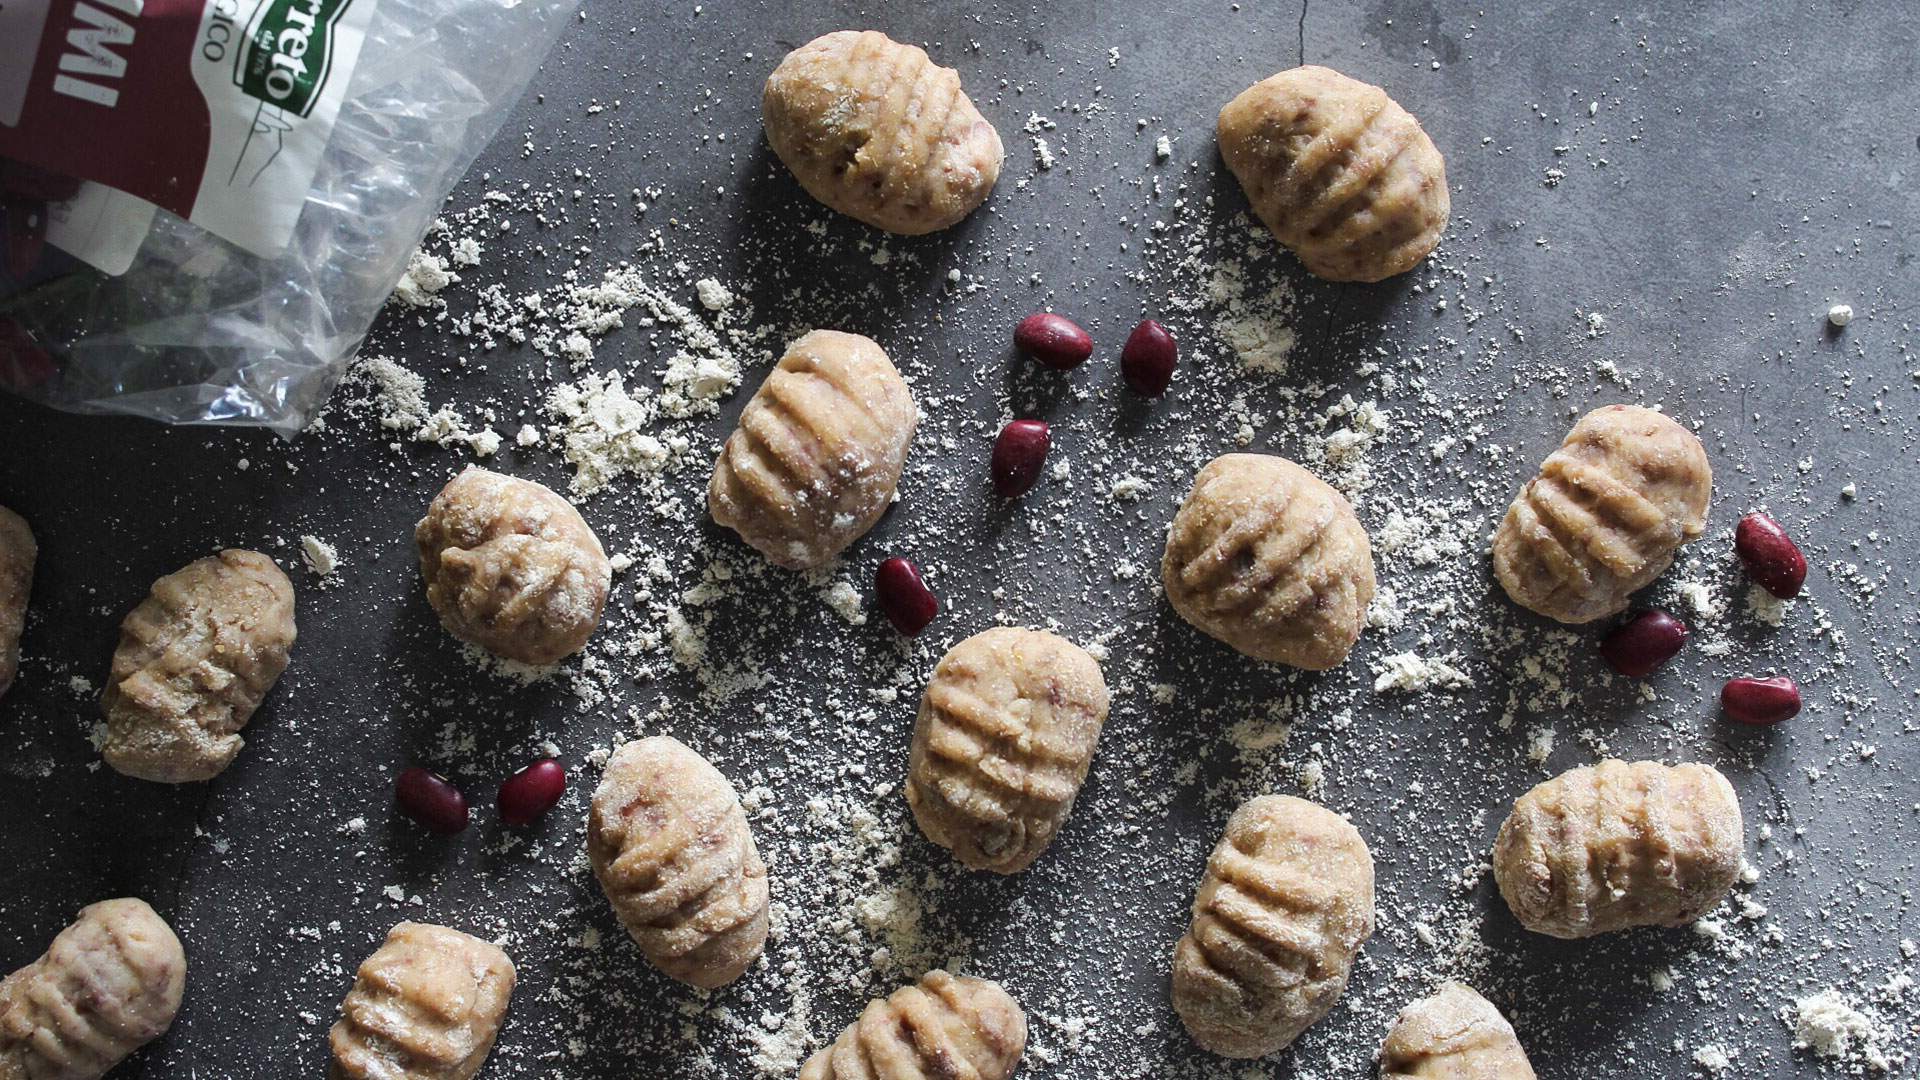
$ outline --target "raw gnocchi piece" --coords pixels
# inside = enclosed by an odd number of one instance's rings
[[[1379,1053],[1381,1080],[1536,1080],[1536,1075],[1511,1025],[1496,1007],[1467,985],[1449,980],[1430,996],[1411,1003],[1396,1018]]]
[[[767,871],[750,832],[744,809],[728,779],[697,753],[671,737],[655,736],[622,745],[611,757],[591,801],[587,840],[590,863],[613,909],[648,959],[671,977],[700,988],[713,988],[734,982],[761,953],[769,928]]]
[[[956,224],[986,199],[997,178],[1004,154],[999,134],[961,90],[957,72],[935,65],[921,48],[893,41],[880,32],[847,30],[826,34],[789,53],[766,81],[763,93],[763,123],[769,144],[809,194],[832,209],[889,232],[912,235],[933,232]]]
[[[1578,938],[1629,927],[1690,924],[1715,908],[1738,878],[1743,860],[1742,812],[1730,782],[1709,765],[1610,760],[1574,769],[1536,786],[1518,800],[1498,833],[1492,856],[1495,879],[1515,918],[1529,930],[1560,938]]]
[[[1662,413],[1638,406],[1612,405],[1584,415],[1514,499],[1491,541],[1495,576],[1515,603],[1564,623],[1585,623],[1624,611],[1632,593],[1650,583],[1670,565],[1679,547],[1703,534],[1711,488],[1711,469],[1702,445],[1690,432]]]
[[[1053,633],[997,626],[956,644],[937,664],[921,701],[912,744],[905,797],[922,832],[970,868],[1013,874],[1025,868],[1046,848],[1067,816],[1085,776],[1108,709],[1108,693],[1097,662],[1080,647]]]
[[[517,979],[514,966],[501,949],[479,938],[439,925],[403,922],[392,928],[381,947],[363,961],[329,1036],[332,1055],[329,1080],[468,1080],[478,1072],[494,1043]]]
[[[1377,281],[1413,268],[1436,247],[1447,223],[1450,201],[1442,156],[1417,121],[1380,88],[1314,65],[1285,70],[1251,87],[1221,108],[1216,136],[1224,160],[1240,182],[1258,218],[1318,277],[1336,281]]]
[[[254,551],[228,548],[156,581],[149,596],[125,617],[101,702],[108,729],[102,752],[105,763],[126,775],[161,782],[208,780],[225,770],[245,743],[239,733],[286,667],[296,635],[292,584],[271,558]]]
[[[142,900],[122,897],[84,907],[76,921],[58,934],[44,955],[0,981],[0,1080],[98,1080],[135,1050],[164,1034],[174,1020],[184,989],[186,958],[173,930]]]
[[[828,561],[869,530],[889,506],[918,420],[910,390],[882,348],[865,336],[816,329],[795,340],[743,410],[737,427],[723,446],[709,484],[708,507],[714,522],[732,529],[775,564],[788,569],[806,569]]]
[[[832,1044],[813,1054],[802,1066],[798,1080],[1004,1080],[1017,1068],[1025,1047],[1028,1023],[1020,1006],[997,984],[986,979],[955,975],[936,969],[885,999],[870,1000],[859,1019],[845,1029]]]
[[[1198,1045],[1226,1057],[1255,1059],[1290,1045],[1308,1026],[1328,1014],[1344,989],[1358,949],[1374,930],[1374,870],[1370,851],[1358,832],[1342,816],[1303,799],[1272,794],[1250,800],[1231,817],[1212,855],[1193,904],[1191,926],[1176,945],[1172,972],[1173,1005]]]
[[[611,583],[611,565],[594,533],[570,503],[543,485],[470,466],[439,491],[414,533],[429,602],[447,631],[500,657],[533,665],[549,665],[581,649],[597,627]]]
[[[26,521],[10,509],[0,506],[0,697],[9,689],[18,669],[20,643],[37,554],[37,543]]]
[[[1362,632],[1376,583],[1368,537],[1343,495],[1292,461],[1271,455],[1236,453],[1216,458],[1201,470],[1170,528],[1161,567],[1164,590],[1172,607],[1189,623],[1251,657],[1316,671],[1334,667],[1343,661]]]

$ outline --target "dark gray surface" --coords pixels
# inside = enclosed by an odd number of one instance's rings
[[[1109,631],[1116,709],[1072,823],[1042,863],[1012,882],[963,875],[886,805],[903,864],[885,872],[942,904],[929,926],[941,949],[968,938],[975,971],[1003,979],[1036,1016],[1031,1076],[1240,1075],[1190,1048],[1165,1002],[1165,961],[1205,855],[1235,799],[1253,789],[1300,791],[1289,764],[1324,761],[1327,803],[1354,817],[1380,860],[1382,922],[1343,1006],[1258,1076],[1355,1076],[1391,1011],[1422,991],[1441,954],[1412,928],[1465,926],[1489,951],[1461,968],[1513,1016],[1543,1078],[1689,1076],[1699,1045],[1738,1047],[1741,1076],[1814,1075],[1776,1014],[1795,996],[1834,985],[1866,1003],[1920,929],[1911,894],[1920,846],[1913,672],[1916,361],[1911,349],[1920,199],[1914,6],[1733,3],[1656,16],[1567,4],[1505,14],[1452,4],[1146,6],[1070,2],[998,8],[834,4],[594,6],[450,207],[473,207],[485,190],[563,192],[516,223],[449,303],[496,279],[517,293],[631,258],[664,283],[676,258],[743,291],[761,321],[865,331],[903,361],[929,414],[900,503],[846,561],[856,586],[896,551],[932,567],[946,610],[915,652],[900,649],[880,618],[850,629],[805,588],[757,576],[719,603],[717,651],[758,660],[772,684],[721,700],[669,663],[588,712],[552,682],[519,689],[470,668],[434,624],[417,584],[408,530],[464,453],[407,442],[351,416],[288,448],[269,437],[60,416],[0,399],[0,500],[31,520],[42,548],[21,679],[0,707],[0,971],[27,962],[84,902],[129,892],[150,898],[185,938],[193,967],[179,1024],[128,1076],[246,1078],[319,1073],[331,1016],[357,962],[400,917],[511,934],[522,985],[488,1076],[749,1076],[737,1031],[708,1013],[686,1020],[709,1050],[692,1050],[675,1011],[691,995],[645,968],[573,859],[594,771],[582,758],[625,732],[668,730],[711,755],[740,786],[769,785],[778,813],[755,828],[790,864],[819,834],[804,804],[900,777],[918,685],[942,649],[1003,613],[1087,640]],[[1561,671],[1571,692],[1503,731],[1495,720],[1542,684],[1518,665],[1549,628],[1514,616],[1471,545],[1457,614],[1366,637],[1345,670],[1316,678],[1251,664],[1180,625],[1149,586],[1164,526],[1196,463],[1224,449],[1220,405],[1241,389],[1259,411],[1311,381],[1377,400],[1399,423],[1358,509],[1374,531],[1406,500],[1457,495],[1483,529],[1579,411],[1614,400],[1656,402],[1700,427],[1717,473],[1712,522],[1693,573],[1744,608],[1725,536],[1741,512],[1765,502],[1809,547],[1809,594],[1779,632],[1729,615],[1724,658],[1691,649],[1654,680],[1654,703],[1602,675],[1585,629]],[[1169,296],[1194,294],[1178,256],[1240,243],[1227,218],[1244,203],[1210,146],[1218,105],[1302,56],[1382,85],[1419,117],[1448,158],[1454,223],[1435,263],[1378,287],[1315,284],[1282,255],[1257,266],[1296,288],[1294,372],[1249,378]],[[1762,920],[1730,920],[1733,957],[1684,929],[1565,944],[1524,934],[1482,876],[1456,891],[1516,793],[1593,755],[1584,728],[1621,756],[1707,760],[1728,771],[1745,804]],[[758,138],[758,84],[785,48],[828,30],[870,24],[951,64],[1008,144],[1008,164],[988,209],[943,235],[886,244],[901,259],[874,266],[862,227],[834,218],[823,245],[803,230],[816,211]],[[257,546],[282,559],[300,592],[296,657],[229,772],[211,784],[161,788],[101,768],[86,736],[118,622],[154,578],[222,545]],[[494,404],[509,438],[547,366],[523,350],[486,353],[394,314],[374,345],[427,375],[435,403]],[[582,505],[611,550],[662,550],[681,591],[700,579],[695,539],[746,565],[737,543],[650,512],[654,498],[622,484]],[[985,484],[985,439],[1005,409],[1049,419],[1076,475],[1002,507]],[[504,851],[488,794],[543,736],[559,744],[573,782],[563,806]],[[1073,395],[1006,356],[1015,319],[1045,304],[1082,321],[1099,344]],[[475,798],[477,828],[446,842],[390,812],[390,776],[413,759],[450,771]],[[1114,391],[1113,358],[1128,326],[1146,314],[1166,317],[1187,349],[1171,395],[1149,409]],[[1737,731],[1712,706],[1721,679],[1775,670],[1803,676],[1810,712],[1772,732]],[[1479,685],[1461,694],[1373,695],[1368,663],[1407,650],[1459,654]],[[1251,766],[1223,744],[1226,728],[1290,695],[1298,702],[1291,742]],[[349,561],[339,588],[315,590],[288,541],[308,531],[338,542]],[[815,986],[809,1029],[827,1039],[896,974],[869,989]],[[728,998],[743,1016],[787,1011],[786,976],[758,971]],[[633,327],[605,339],[598,364],[658,368],[657,336]],[[600,640],[624,640],[649,624],[627,578]],[[563,487],[558,457],[507,450],[491,466]],[[1424,446],[1476,425],[1489,452],[1434,464]],[[756,367],[691,453],[706,460],[762,373]],[[795,874],[775,894],[801,919],[820,916],[810,878]],[[1022,122],[1037,111],[1061,163],[1037,173]],[[1275,417],[1252,447],[1294,455],[1305,434]],[[1144,501],[1113,503],[1105,483],[1130,470],[1154,482]],[[1527,730],[1549,723],[1561,737],[1545,766],[1527,760]],[[667,484],[697,509],[705,470],[696,463]],[[1174,211],[1174,177],[1219,214]],[[1820,319],[1834,299],[1861,316],[1837,336]],[[1089,1018],[1080,1041],[1036,1014]],[[950,267],[987,286],[971,295],[946,287]],[[803,964],[825,935],[791,931]],[[1153,164],[1158,133],[1176,137],[1173,162]],[[1176,223],[1169,243],[1147,244],[1154,219]],[[1595,374],[1604,359],[1628,374],[1630,389]],[[1149,568],[1138,580],[1115,579],[1119,558]],[[663,188],[639,217],[628,191]],[[1398,373],[1385,390],[1363,363]],[[668,251],[637,253],[655,229]]]

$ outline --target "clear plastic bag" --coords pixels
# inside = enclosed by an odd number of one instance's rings
[[[111,277],[50,249],[25,275],[0,277],[0,386],[66,410],[137,415],[172,423],[258,425],[292,437],[325,401],[454,184],[500,127],[576,8],[579,0],[377,0],[338,115],[289,243],[276,258],[261,258],[165,210],[157,211],[129,270]]]

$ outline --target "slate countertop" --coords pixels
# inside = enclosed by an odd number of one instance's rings
[[[1914,882],[1920,867],[1913,515],[1920,370],[1912,349],[1920,241],[1920,8],[1735,2],[1659,14],[1554,3],[1508,13],[1452,2],[1128,4],[1067,0],[1040,5],[590,5],[448,210],[498,205],[484,259],[446,299],[456,317],[491,283],[514,295],[630,261],[663,286],[714,275],[776,331],[818,323],[871,334],[904,362],[928,416],[898,506],[848,557],[844,576],[864,594],[878,559],[901,550],[935,570],[942,620],[909,650],[874,616],[850,627],[807,585],[743,572],[703,621],[709,655],[753,676],[727,694],[668,657],[656,606],[750,555],[699,517],[707,461],[765,369],[755,366],[656,491],[628,478],[580,505],[611,551],[666,555],[665,578],[623,573],[609,617],[600,671],[523,686],[475,669],[438,630],[418,585],[409,533],[433,492],[471,456],[384,429],[367,410],[338,407],[326,433],[299,439],[58,414],[0,399],[0,500],[29,518],[42,545],[21,675],[0,712],[0,971],[23,965],[88,901],[137,893],[181,931],[193,966],[179,1023],[115,1077],[279,1077],[323,1068],[325,1031],[358,963],[399,918],[443,922],[509,941],[521,987],[486,1077],[752,1077],[766,1036],[801,1029],[822,1041],[906,975],[880,964],[866,988],[830,979],[883,945],[1004,979],[1035,1019],[1025,1076],[1243,1076],[1191,1048],[1166,1002],[1165,963],[1207,851],[1240,795],[1308,791],[1358,824],[1380,863],[1382,924],[1340,1009],[1251,1076],[1360,1075],[1387,1018],[1442,973],[1470,979],[1511,1014],[1542,1077],[1688,1077],[1725,1050],[1742,1076],[1819,1076],[1782,1018],[1796,997],[1836,987],[1890,1030],[1889,1053],[1913,1052]],[[1344,671],[1314,678],[1252,664],[1184,627],[1152,587],[1164,528],[1198,461],[1229,449],[1244,418],[1256,449],[1299,456],[1346,393],[1392,417],[1355,504],[1376,538],[1439,506],[1435,560],[1383,552],[1383,581],[1415,604],[1400,628],[1369,632]],[[1305,60],[1380,84],[1418,117],[1447,157],[1454,221],[1431,263],[1381,286],[1328,286],[1270,249],[1243,267],[1258,292],[1282,283],[1295,347],[1285,377],[1240,371],[1206,288],[1251,242],[1211,136],[1217,107],[1255,80]],[[1586,409],[1619,400],[1658,404],[1697,428],[1717,472],[1709,533],[1650,598],[1685,605],[1679,582],[1705,583],[1710,627],[1646,687],[1603,675],[1588,627],[1569,639],[1511,609],[1485,569],[1484,539],[1505,499]],[[920,684],[944,648],[1000,617],[1103,643],[1117,702],[1085,793],[1053,851],[1022,879],[984,882],[960,872],[902,816],[897,790]],[[1741,793],[1757,877],[1703,930],[1641,931],[1578,944],[1532,938],[1514,924],[1478,863],[1514,795],[1601,752],[1716,764]],[[668,731],[708,753],[766,812],[754,818],[790,920],[762,972],[704,1005],[645,967],[576,863],[594,750],[638,731]],[[890,241],[811,206],[758,133],[759,83],[786,49],[827,30],[876,26],[950,64],[1008,145],[1007,165],[987,208],[943,235]],[[221,546],[257,546],[282,562],[300,595],[294,664],[247,730],[248,749],[216,782],[162,788],[102,768],[88,737],[119,620],[155,578]],[[484,349],[420,312],[390,309],[368,348],[423,373],[430,398],[491,419],[510,445],[487,464],[566,489],[562,456],[510,443],[568,371],[521,348]],[[1805,542],[1809,593],[1776,629],[1754,620],[1727,547],[1733,521],[1763,504]],[[1008,508],[986,490],[986,439],[1012,414],[1046,417],[1072,470]],[[476,801],[476,826],[454,840],[431,839],[389,809],[392,773],[416,759],[450,772]],[[1102,350],[1073,384],[1039,379],[1004,344],[1015,320],[1046,305],[1082,321]],[[1131,323],[1151,314],[1182,337],[1183,369],[1167,401],[1147,408],[1115,392],[1111,360]],[[562,808],[523,831],[492,822],[489,791],[549,740],[572,782]],[[1778,730],[1736,730],[1713,706],[1721,680],[1776,671],[1801,676],[1810,709]],[[896,941],[845,903],[831,853],[890,861],[861,887],[918,904],[920,935]],[[1403,652],[1451,657],[1473,685],[1413,694],[1374,691],[1374,664]],[[648,380],[672,346],[662,329],[631,325],[598,342],[596,363]],[[346,560],[324,589],[299,563],[300,535],[327,538]],[[1843,332],[1823,321],[1835,301],[1858,313]],[[843,827],[876,814],[878,844]]]

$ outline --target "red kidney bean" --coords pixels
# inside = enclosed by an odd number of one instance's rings
[[[1015,420],[1004,426],[995,441],[991,458],[990,470],[994,490],[1001,498],[1012,498],[1025,493],[1037,482],[1050,446],[1050,430],[1046,423],[1035,420]]]
[[[25,198],[11,198],[6,201],[4,227],[5,266],[10,274],[17,277],[24,276],[37,262],[45,243],[49,209],[44,201]]]
[[[1599,650],[1603,659],[1619,673],[1633,677],[1641,677],[1649,674],[1670,660],[1684,646],[1688,633],[1687,628],[1681,620],[1661,609],[1650,609],[1608,633],[1600,642]]]
[[[417,824],[434,832],[446,834],[458,833],[467,827],[469,819],[468,803],[464,795],[447,779],[419,766],[412,766],[401,772],[396,784],[396,797],[402,811]]]
[[[1753,511],[1741,519],[1735,531],[1735,551],[1752,578],[1768,592],[1782,600],[1798,597],[1804,582],[1808,567],[1804,556],[1778,523],[1766,514]]]
[[[1802,702],[1798,689],[1791,677],[1738,678],[1727,681],[1721,692],[1721,706],[1726,715],[1741,723],[1752,725],[1772,725],[1791,718],[1801,710]]]
[[[0,193],[40,200],[52,203],[65,201],[77,195],[82,182],[74,177],[17,160],[0,160]]]
[[[526,824],[548,811],[559,801],[565,789],[565,771],[554,758],[542,758],[507,779],[500,785],[497,800],[501,820],[510,826]]]
[[[1121,354],[1122,375],[1127,386],[1143,396],[1158,397],[1166,392],[1176,364],[1177,352],[1174,340],[1161,324],[1150,319],[1138,324],[1129,335]]]
[[[912,637],[924,630],[938,612],[938,601],[922,579],[919,569],[905,558],[893,557],[883,561],[877,568],[875,586],[878,602],[895,629],[904,636]]]
[[[1027,316],[1016,327],[1014,333],[1014,347],[1042,365],[1059,370],[1067,370],[1078,366],[1090,357],[1093,346],[1092,338],[1079,326],[1057,314],[1041,312]]]

